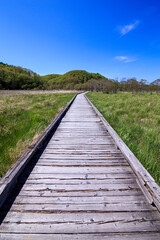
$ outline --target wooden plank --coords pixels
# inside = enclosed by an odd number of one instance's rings
[[[69,154],[64,157],[62,156],[64,155],[58,155],[54,154],[52,158],[50,156],[50,158],[42,156],[39,160],[38,163],[42,163],[49,162],[47,163],[62,162],[66,163],[69,162],[82,163],[87,162],[85,163],[90,163],[92,162],[96,164],[97,162],[100,166],[101,163],[111,164],[109,163],[124,163],[128,166],[129,165],[127,161],[122,157],[112,156],[113,157],[107,156],[102,155],[102,159],[101,160],[100,156],[92,155],[88,154],[79,156],[80,155],[73,154],[75,155],[69,155]]]
[[[90,126],[84,126],[86,125],[82,126],[80,125],[79,127],[78,125],[78,130],[84,131],[88,130],[87,131],[95,130],[93,131],[98,130],[96,131],[100,130],[103,130],[102,126],[99,125],[93,126],[88,127]],[[63,125],[59,126],[60,131],[61,130],[66,129],[70,131],[72,129],[73,130],[77,129],[77,128],[76,124],[75,126],[64,126]]]
[[[72,150],[91,150],[89,151],[94,150],[112,150],[112,149],[116,150],[118,148],[115,145],[115,144],[88,144],[83,145],[81,144],[82,145],[72,144],[56,144],[58,143],[54,144],[55,145],[49,143],[47,146],[47,149],[56,149],[67,150],[65,149]]]
[[[34,196],[38,196],[55,197],[86,197],[105,196],[138,196],[142,195],[142,193],[139,188],[135,189],[129,189],[117,190],[103,191],[99,190],[81,191],[78,192],[74,191],[64,191],[62,192],[50,191],[47,189],[42,192],[43,191],[28,191],[22,190],[19,194],[19,196],[30,196],[30,197]]]
[[[56,139],[53,139],[49,142],[52,144],[60,145],[58,144],[67,145],[65,144],[70,145],[68,144],[75,146],[73,145],[77,145],[77,143],[83,146],[86,142],[87,145],[94,145],[98,144],[99,145],[103,145],[114,144],[113,140],[110,138],[106,139],[105,141],[94,138],[90,138],[88,139],[84,136],[75,138],[74,136],[73,136],[66,138],[65,136],[61,139],[57,137]]]
[[[76,154],[87,155],[85,154],[99,155],[104,154],[108,156],[108,155],[111,156],[109,155],[118,156],[123,156],[119,150],[107,150],[103,149],[99,150],[100,149],[85,150],[73,149],[75,150],[63,149],[52,149],[46,148],[43,153],[48,153],[61,154],[66,155],[70,154],[72,155]]]
[[[87,157],[88,158],[92,160],[90,161],[95,161],[111,162],[111,161],[124,162],[128,164],[128,163],[124,157],[123,156],[119,156],[112,154],[114,155],[108,154],[109,155],[100,154],[102,155],[86,153],[86,154],[69,154],[64,155],[60,153],[59,154],[53,153],[43,153],[45,154],[41,156],[38,162],[39,162],[43,160],[48,159],[48,155],[50,159],[49,161],[53,161],[57,159],[63,161],[67,160],[71,160],[72,162],[72,158],[75,161],[88,161]]]
[[[56,160],[63,160],[61,161],[69,160],[67,161],[71,160],[76,161],[74,162],[79,161],[83,162],[85,161],[89,163],[91,159],[92,162],[93,160],[98,161],[98,160],[101,161],[104,160],[106,164],[109,160],[124,160],[124,158],[122,157],[108,157],[103,155],[99,156],[90,155],[88,156],[79,155],[63,156],[65,157],[58,155],[53,156],[52,154],[44,154],[41,158],[44,162],[47,161],[51,161],[49,162]],[[130,165],[126,162],[125,162],[128,167]],[[100,166],[100,161],[99,163]]]
[[[79,167],[55,167],[49,166],[51,167],[41,166],[35,166],[34,170],[33,168],[33,173],[53,173],[51,174],[60,173],[65,173],[63,174],[69,173],[80,174],[99,173],[103,174],[112,173],[119,173],[132,172],[132,171],[129,166],[113,167],[106,167],[104,168],[103,166],[101,167],[82,167],[83,166]]]
[[[86,179],[78,179],[80,180],[74,179],[43,179],[45,178],[37,179],[30,179],[30,178],[25,182],[28,184],[44,184],[65,185],[72,185],[89,184],[93,185],[102,184],[112,184],[114,183],[119,184],[123,183],[128,184],[135,183],[135,179],[110,179],[100,180],[99,178],[98,182],[96,179],[90,179],[92,180]]]
[[[98,160],[101,162],[99,162],[96,160],[86,160],[88,161],[82,160],[73,160],[65,159],[64,161],[60,159],[53,160],[47,159],[43,159],[37,163],[37,166],[58,166],[56,167],[63,166],[77,166],[87,166],[91,167],[92,166],[109,167],[113,167],[128,166],[128,163],[115,161],[113,160],[114,161],[106,160],[104,163],[102,160]]]
[[[79,116],[77,113],[75,118],[75,112],[74,114],[71,114],[70,117],[67,117],[67,116],[61,121],[62,123],[71,122],[69,123],[76,122],[81,123],[81,122],[85,123],[83,122],[90,123],[101,123],[101,120],[95,115],[87,115],[87,113],[83,116],[79,114]]]
[[[81,130],[80,128],[69,129],[67,128],[59,129],[59,127],[56,133],[56,134],[58,137],[61,133],[62,135],[65,134],[63,135],[68,134],[74,135],[78,134],[81,135],[85,135],[86,131],[86,128],[85,130]],[[99,131],[98,131],[94,129],[93,128],[91,133],[91,131],[87,131],[88,136],[97,136],[95,135],[100,136],[104,136],[102,135],[107,136],[105,135],[109,136],[108,132],[103,130],[104,129],[99,129]]]
[[[14,204],[56,204],[83,204],[81,203],[88,204],[105,204],[103,203],[112,204],[110,203],[114,204],[118,203],[119,204],[123,202],[123,204],[126,203],[145,203],[146,201],[145,197],[142,195],[138,196],[102,196],[100,197],[96,196],[91,198],[87,197],[78,197],[80,198],[74,197],[46,197],[42,196],[40,197],[22,196],[18,196],[14,202]]]
[[[79,131],[81,132],[69,131],[58,131],[54,136],[57,138],[67,137],[65,138],[74,137],[78,137],[76,136],[82,137],[86,137],[85,132]],[[110,136],[108,132],[101,132],[93,131],[95,132],[88,133],[88,137],[108,137]]]
[[[70,159],[71,158],[75,160],[76,159],[83,160],[87,160],[87,158],[92,158],[94,161],[94,159],[101,160],[102,157],[102,160],[106,161],[107,160],[111,160],[122,161],[127,163],[128,165],[128,163],[124,157],[122,156],[120,156],[115,154],[111,155],[113,154],[100,154],[102,155],[88,153],[84,154],[83,153],[81,154],[77,154],[75,151],[75,154],[71,154],[68,152],[69,153],[65,155],[60,153],[56,154],[58,153],[43,153],[45,154],[41,156],[39,162],[42,159],[48,159],[48,156],[51,160],[58,159],[64,160],[68,158]]]
[[[10,210],[10,211],[31,212],[37,212],[37,211],[42,213],[46,211],[46,213],[59,212],[78,212],[117,212],[115,211],[122,212],[127,212],[142,211],[140,212],[147,211],[154,211],[155,209],[152,205],[141,203],[125,203],[109,204],[111,203],[95,204],[90,204],[84,203],[78,204],[69,204],[67,203],[66,205],[62,204],[23,204],[17,203],[19,204],[13,204]]]
[[[106,240],[133,240],[137,239],[142,240],[158,240],[160,237],[160,233],[158,232],[153,233],[151,232],[142,232],[138,233],[108,233],[96,234],[98,233],[92,234],[47,234],[18,234],[10,233],[12,234],[5,233],[0,234],[0,238],[1,238],[4,240],[29,240],[27,239],[34,240],[65,240],[103,240],[101,239]]]
[[[120,190],[127,189],[134,189],[138,188],[138,186],[136,182],[132,183],[122,183],[119,185],[118,183],[98,184],[94,185],[88,184],[79,185],[81,184],[69,185],[65,185],[43,184],[32,184],[26,183],[23,187],[22,189],[28,191],[32,190],[43,191],[47,189],[51,191],[78,191],[76,192],[81,191],[98,190],[108,191],[113,190],[117,190],[122,189]]]
[[[87,121],[83,122],[85,121],[80,121],[76,122],[78,121],[72,122],[68,121],[70,122],[64,121],[60,124],[60,128],[63,127],[69,128],[68,127],[74,128],[75,126],[77,127],[81,126],[80,127],[88,128],[89,126],[89,128],[93,127],[94,129],[99,127],[99,123],[98,125],[97,122],[95,122],[91,121],[91,122],[89,121],[85,122]]]
[[[23,223],[38,223],[36,222],[43,223],[49,223],[47,222],[54,223],[67,223],[69,222],[90,224],[93,222],[98,224],[110,221],[133,221],[135,220],[140,222],[143,221],[160,220],[160,218],[159,214],[155,211],[151,212],[122,212],[104,213],[74,213],[69,214],[67,213],[49,213],[51,214],[43,213],[44,214],[38,213],[34,213],[24,212],[26,213],[18,212],[9,212],[6,217],[4,222],[7,223],[14,223],[18,222]]]
[[[127,171],[123,173],[117,172],[116,174],[116,172],[104,174],[92,173],[87,174],[81,173],[77,173],[76,175],[71,173],[65,173],[67,174],[59,173],[54,173],[54,175],[51,173],[42,173],[40,174],[32,172],[29,177],[29,179],[58,179],[62,180],[67,179],[74,180],[78,179],[79,180],[84,179],[93,180],[97,180],[114,179],[135,179],[135,176],[132,171],[127,172]]]
[[[122,160],[126,159],[122,156],[115,156],[114,154],[112,155],[113,154],[107,155],[104,154],[102,155],[103,154],[99,155],[89,154],[85,155],[81,154],[74,154],[73,156],[71,153],[68,157],[68,154],[67,156],[63,154],[46,153],[45,153],[44,152],[40,159],[46,159],[44,158],[48,159],[49,158],[54,159],[58,158],[56,159],[60,158],[64,159],[70,157],[68,158],[73,158],[73,159],[77,158],[78,159],[82,159],[87,160],[87,158],[98,159],[96,160],[103,159],[110,160],[115,159],[119,160],[124,159]]]
[[[102,233],[107,232],[111,233],[128,232],[139,232],[137,231],[146,232],[150,232],[159,231],[160,223],[160,221],[144,221],[140,222],[135,220],[130,222],[124,221],[120,222],[116,220],[112,222],[110,220],[107,224],[107,222],[100,223],[98,224],[93,222],[92,221],[90,225],[84,223],[80,224],[72,223],[66,223],[68,224],[63,223],[59,224],[59,223],[55,224],[50,223],[42,224],[38,223],[34,224],[12,223],[8,224],[3,222],[1,226],[3,229],[2,233],[3,232],[16,233],[27,233],[25,232],[32,233],[59,233],[57,234],[66,233]]]
[[[89,150],[85,152],[85,151],[83,152],[79,150],[75,151],[74,150],[70,151],[69,151],[66,153],[62,152],[62,150],[60,151],[57,150],[57,152],[53,150],[47,149],[45,150],[47,151],[44,151],[41,157],[42,158],[43,158],[48,155],[52,157],[57,156],[57,157],[60,156],[64,157],[64,158],[69,155],[71,157],[73,157],[78,156],[79,158],[82,157],[92,156],[95,157],[105,157],[121,159],[121,158],[125,159],[123,155],[120,153],[113,150],[109,152],[110,151],[106,152],[105,151],[100,153],[96,151],[94,152],[91,151],[93,150]]]
[[[75,141],[79,141],[81,144],[81,141],[84,141],[85,143],[85,138],[87,140],[86,141],[91,142],[89,141],[93,142],[91,141],[96,141],[100,143],[101,142],[103,143],[104,141],[108,142],[109,140],[109,142],[113,140],[112,139],[110,136],[93,136],[87,137],[87,139],[84,137],[86,136],[81,136],[77,135],[75,136],[70,137],[65,136],[59,137],[59,136],[52,138],[51,142],[58,141],[63,142],[63,141],[67,142],[68,141],[70,142]]]

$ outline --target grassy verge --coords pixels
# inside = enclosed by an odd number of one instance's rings
[[[89,92],[87,95],[92,102],[99,110],[114,129],[128,146],[135,155],[141,162],[146,169],[147,169],[157,182],[160,185],[160,96],[156,94],[142,93],[137,94],[127,93],[110,94],[94,93]]]
[[[75,94],[71,93],[60,94],[54,93],[56,94],[6,94],[0,95],[0,177],[2,177],[18,158],[23,154],[30,144],[32,144],[39,136],[42,133],[46,126],[48,126],[55,117],[64,107]]]

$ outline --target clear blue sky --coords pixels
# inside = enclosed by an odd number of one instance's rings
[[[142,78],[146,79],[150,82],[160,77],[160,1],[150,0],[0,0],[0,61],[11,64],[28,68],[36,72],[41,75],[52,73],[64,73],[71,70],[80,69],[86,70],[90,72],[97,72],[107,77],[112,78],[135,77],[139,80]]]

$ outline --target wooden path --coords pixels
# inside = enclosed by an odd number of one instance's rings
[[[156,240],[160,239],[160,214],[155,207],[149,204],[137,183],[135,175],[124,156],[117,148],[112,138],[106,130],[102,122],[85,98],[83,94],[79,94],[76,98],[71,107],[63,119],[56,132],[50,141],[16,198],[13,194],[9,202],[15,198],[14,202],[3,221],[0,227],[0,239],[8,240],[13,239],[21,240],[26,239],[45,240],[43,239],[68,240],[77,239],[98,240],[102,239],[107,240],[128,240],[132,239],[147,240]],[[23,175],[17,187],[23,182]]]

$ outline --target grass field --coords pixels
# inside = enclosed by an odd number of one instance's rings
[[[146,169],[147,169],[157,182],[160,185],[160,95],[147,93],[140,93],[136,94],[128,93],[106,94],[98,93],[93,93],[89,92],[87,95],[92,102],[99,110],[114,129],[128,146],[135,155],[141,162]]]
[[[6,93],[8,94],[0,94],[0,177],[2,177],[18,158],[25,152],[29,145],[33,143],[39,136],[42,133],[46,126],[48,126],[55,117],[63,108],[76,93],[66,93],[62,94],[58,93],[50,94],[12,94]]]

